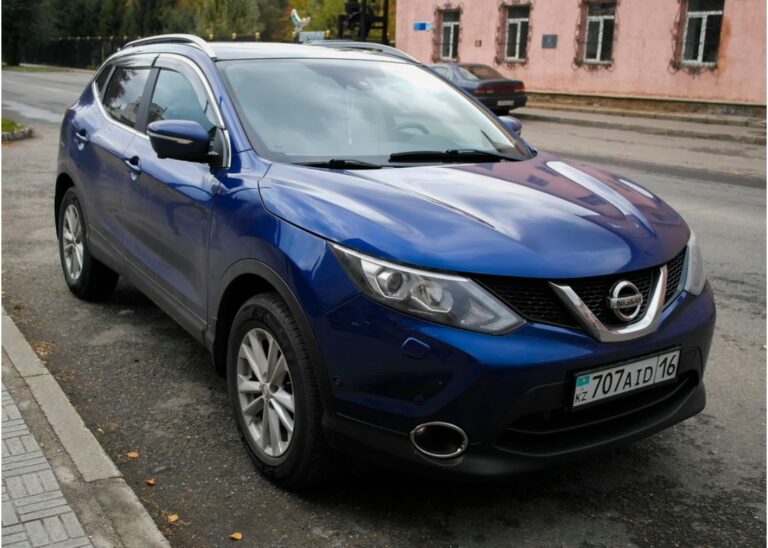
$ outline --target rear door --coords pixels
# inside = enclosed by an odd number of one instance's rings
[[[105,69],[97,78],[92,89],[93,99],[91,104],[78,109],[72,123],[72,141],[71,164],[74,176],[81,189],[81,198],[84,202],[89,228],[89,243],[99,257],[117,266],[121,260],[120,243],[123,238],[121,215],[121,198],[122,186],[127,179],[128,169],[124,161],[124,155],[133,140],[139,135],[135,129],[144,92],[149,80],[152,62],[156,56],[140,55],[122,59]]]
[[[196,332],[203,327],[206,311],[208,242],[214,194],[219,183],[216,176],[225,173],[223,168],[213,169],[207,164],[171,159],[159,159],[147,137],[134,139],[126,154],[126,160],[137,168],[129,178],[123,190],[123,207],[126,218],[124,239],[127,267],[162,292],[161,299],[165,300],[173,315],[190,330]],[[220,134],[221,118],[200,72],[188,61],[176,56],[161,55],[155,64],[154,85],[150,97],[147,124],[161,120],[186,120],[199,122],[213,138]]]

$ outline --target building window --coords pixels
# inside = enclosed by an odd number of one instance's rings
[[[687,5],[683,41],[683,64],[697,66],[714,66],[717,60],[723,16],[724,0],[689,0]]]
[[[441,11],[441,36],[440,59],[445,60],[454,61],[458,59],[459,26],[460,26],[460,12],[456,10]]]
[[[616,2],[590,2],[587,6],[587,11],[585,35],[584,63],[606,64],[612,61],[615,22]]]
[[[527,59],[527,51],[529,27],[530,15],[530,6],[512,6],[507,8],[507,31],[506,36],[507,40],[505,50],[505,59],[508,61],[523,61]]]

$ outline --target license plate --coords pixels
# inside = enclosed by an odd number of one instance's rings
[[[672,380],[676,377],[677,373],[680,352],[678,350],[636,361],[603,369],[583,372],[577,376],[573,402],[573,408],[625,394],[656,384]]]
[[[497,104],[499,106],[513,106],[514,104],[514,100],[499,100]]]

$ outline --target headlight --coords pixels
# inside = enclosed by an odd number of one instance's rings
[[[695,235],[692,231],[687,247],[686,272],[686,276],[684,290],[693,295],[699,295],[703,290],[706,283],[706,275],[704,271],[703,259],[699,248],[697,244]]]
[[[369,257],[333,244],[333,248],[347,271],[363,293],[375,300],[403,312],[448,325],[475,331],[496,334],[505,333],[523,324],[523,320],[491,294],[476,283],[463,277],[419,270]]]

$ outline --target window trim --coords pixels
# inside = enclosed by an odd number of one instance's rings
[[[613,63],[613,58],[606,60],[601,60],[602,54],[604,29],[606,20],[612,20],[614,24],[614,34],[611,38],[612,42],[615,38],[616,16],[615,10],[619,7],[616,2],[613,15],[589,15],[589,5],[586,6],[587,10],[585,19],[584,38],[584,44],[583,61],[585,64],[600,65],[609,65]],[[595,21],[599,22],[599,30],[598,34],[596,58],[588,58],[588,47],[590,23]]]
[[[522,39],[521,27],[523,22],[528,23],[528,31],[524,38],[527,44],[529,38],[530,30],[530,5],[523,6],[505,6],[507,14],[505,30],[504,53],[504,59],[506,62],[519,63],[528,61],[528,48],[526,48],[526,57],[519,57],[520,50],[520,46]],[[512,57],[508,56],[509,48],[509,29],[511,24],[516,24],[518,28],[517,31],[517,37],[515,50],[516,56]],[[524,18],[522,17],[509,17],[510,7],[524,7],[528,8],[528,16]]]
[[[439,59],[443,61],[455,62],[458,61],[459,55],[459,36],[461,20],[461,11],[457,9],[442,9],[440,16],[440,42]],[[451,43],[450,51],[453,52],[453,46],[455,43],[456,57],[447,57],[443,55],[444,45],[444,32],[446,28],[450,28]],[[459,21],[444,21],[444,15],[447,12],[456,12],[459,16]]]
[[[711,16],[717,16],[724,17],[724,9],[719,10],[691,11],[686,7],[681,52],[681,64],[685,66],[694,67],[717,67],[717,59],[714,61],[703,61],[704,49],[706,41],[707,22]],[[701,19],[702,23],[698,40],[698,49],[696,59],[685,59],[686,47],[688,35],[689,24],[691,19]],[[720,46],[718,43],[717,57],[719,58]],[[722,33],[722,25],[720,31]]]

